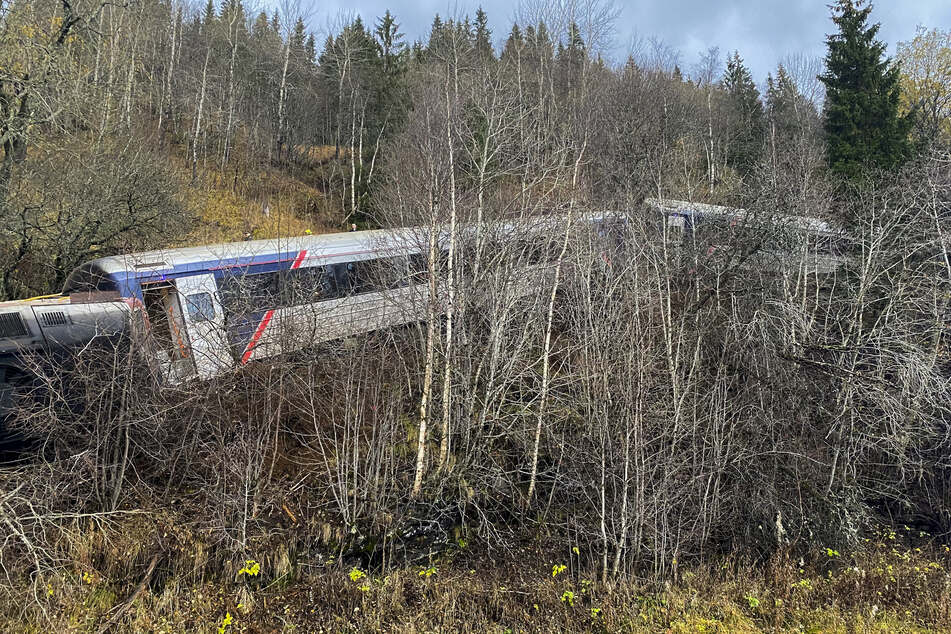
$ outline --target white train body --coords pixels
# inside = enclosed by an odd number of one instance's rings
[[[425,319],[429,309],[429,228],[411,228],[306,236],[144,252],[100,258],[81,265],[69,277],[61,295],[0,303],[0,411],[14,381],[23,371],[22,358],[32,351],[68,350],[123,336],[134,322],[147,325],[149,355],[165,381],[175,383],[194,378],[210,378],[250,362],[351,335]],[[540,254],[521,260],[512,292],[525,293],[541,285],[567,221],[563,215],[532,218],[530,226],[507,224],[490,228],[494,240],[517,240],[531,253],[534,242],[545,244]],[[648,200],[648,205],[659,211],[667,226],[689,236],[698,223],[742,219],[744,211],[673,201]],[[592,229],[603,235],[623,219],[615,214],[576,215],[572,225],[579,230]],[[457,231],[461,250],[455,259],[465,271],[466,248],[490,230],[466,224]],[[817,220],[794,217],[792,221],[800,232],[836,238],[842,234]],[[434,241],[440,261],[449,244],[444,226]]]

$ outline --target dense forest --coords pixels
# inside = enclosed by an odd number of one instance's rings
[[[428,38],[408,42],[396,13],[343,19],[318,35],[310,9],[292,1],[258,12],[235,0],[198,7],[167,0],[1,0],[0,5],[0,301],[58,292],[71,269],[96,256],[167,247],[367,228],[531,225],[536,218],[567,217],[546,248],[557,261],[546,287],[513,296],[523,243],[482,241],[449,256],[447,277],[429,282],[450,299],[444,315],[246,368],[201,384],[159,386],[136,367],[134,350],[81,351],[66,365],[36,364],[35,389],[6,424],[38,445],[0,467],[0,616],[11,630],[60,631],[440,631],[688,631],[951,627],[951,393],[946,335],[951,268],[945,231],[951,211],[951,30],[923,27],[888,59],[871,6],[862,0],[833,3],[825,60],[789,56],[759,84],[743,59],[741,41],[687,60],[659,39],[640,39],[625,60],[607,61],[617,11],[603,0],[520,3],[508,33],[492,33],[485,12],[434,18]],[[744,208],[750,221],[717,230],[716,250],[671,251],[645,199],[670,199]],[[822,219],[848,233],[838,270],[820,273],[806,250],[790,259],[780,222],[789,215]],[[605,209],[628,219],[616,254],[575,235],[570,219]]]

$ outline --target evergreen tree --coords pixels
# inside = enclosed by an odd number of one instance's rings
[[[316,63],[316,44],[314,35],[311,32],[308,36],[305,46],[305,53],[307,62],[312,66]]]
[[[399,31],[399,24],[389,10],[386,10],[384,16],[378,19],[374,32],[381,48],[384,74],[396,69],[397,63],[405,53],[406,46],[403,40],[404,34]]]
[[[251,30],[252,37],[258,40],[263,40],[267,35],[269,27],[267,14],[263,11],[261,11],[256,18]]]
[[[889,169],[899,165],[910,156],[909,132],[913,123],[912,117],[899,115],[900,90],[899,85],[900,69],[885,56],[886,44],[876,39],[881,24],[867,24],[873,6],[864,0],[838,0],[832,7],[833,21],[840,31],[827,37],[826,73],[819,77],[827,90],[824,111],[828,163],[833,171],[850,178],[856,178],[866,165]]]
[[[216,16],[216,12],[214,2],[213,0],[207,0],[206,5],[204,10],[204,14],[203,23],[206,25],[211,24],[214,20]]]
[[[416,66],[421,65],[425,60],[425,49],[422,42],[416,39],[411,47],[410,56],[411,59]]]
[[[489,60],[494,59],[494,51],[491,42],[491,31],[488,27],[487,15],[480,6],[476,13],[475,21],[474,44],[475,53],[478,60],[484,63]]]
[[[748,174],[762,153],[765,130],[764,112],[759,93],[749,71],[745,66],[738,52],[727,60],[727,67],[722,83],[726,93],[730,116],[730,144],[727,158],[728,162],[742,174]]]
[[[806,128],[815,125],[818,115],[812,103],[803,96],[783,65],[779,64],[775,77],[771,74],[767,80],[766,107],[767,117],[772,133],[783,141],[796,137]]]
[[[504,46],[501,56],[501,60],[508,60],[517,57],[524,45],[524,40],[520,29],[517,23],[514,23]]]
[[[374,32],[379,44],[382,76],[379,98],[380,107],[388,133],[402,128],[411,101],[405,78],[409,53],[403,40],[404,34],[398,30],[400,26],[388,9],[384,16],[378,20]]]
[[[293,30],[290,36],[290,45],[292,50],[296,53],[303,51],[306,43],[306,38],[307,34],[305,25],[302,18],[298,18],[296,22]]]
[[[586,56],[586,47],[579,28],[575,22],[570,22],[566,45],[559,42],[556,57],[558,72],[559,90],[566,96],[575,97],[581,84]]]
[[[430,35],[426,52],[429,59],[440,57],[450,48],[449,31],[451,27],[451,21],[445,24],[437,13],[432,23]]]
[[[246,23],[245,10],[240,0],[225,0],[221,7],[220,13],[222,21],[229,23],[233,21],[239,28],[243,28]]]

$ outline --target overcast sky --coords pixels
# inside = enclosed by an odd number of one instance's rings
[[[753,72],[757,82],[762,82],[778,61],[790,54],[824,55],[824,36],[833,29],[827,6],[831,0],[622,0],[615,3],[621,9],[610,54],[615,59],[624,59],[635,38],[659,37],[679,53],[685,72],[694,66],[701,52],[718,45],[723,53],[737,49]],[[409,42],[427,37],[433,16],[437,13],[443,16],[473,14],[480,3],[487,12],[495,41],[504,41],[515,15],[518,0],[446,1],[442,0],[302,0],[304,4],[314,1],[311,22],[316,28],[325,28],[342,12],[355,12],[372,24],[388,7],[397,18]],[[872,20],[882,23],[880,38],[887,42],[892,53],[897,42],[912,39],[917,25],[951,29],[951,0],[877,0]]]

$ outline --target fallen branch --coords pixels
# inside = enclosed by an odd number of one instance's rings
[[[97,630],[97,634],[103,634],[116,624],[123,615],[132,606],[134,602],[145,589],[154,571],[159,559],[159,554],[155,554],[151,560],[144,576],[130,597],[118,610],[110,619]]]

